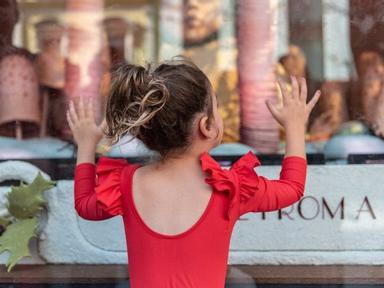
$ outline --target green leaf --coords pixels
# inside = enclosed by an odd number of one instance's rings
[[[46,203],[43,197],[43,192],[48,189],[52,188],[56,182],[45,180],[39,171],[37,176],[31,184],[27,185],[22,183],[20,186],[11,188],[11,191],[8,195],[8,209],[10,214],[15,217],[19,219],[25,219],[29,218],[34,217],[43,209]]]
[[[8,219],[3,217],[0,217],[0,226],[4,226],[5,227],[11,223],[12,222]]]
[[[37,218],[31,218],[17,221],[7,226],[6,231],[1,235],[0,240],[0,253],[3,253],[5,251],[10,251],[10,256],[7,263],[7,271],[10,272],[17,262],[24,257],[31,256],[29,249],[29,242],[31,238],[36,237],[35,231],[38,225]]]

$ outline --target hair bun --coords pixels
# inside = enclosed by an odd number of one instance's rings
[[[162,79],[153,75],[148,66],[148,70],[142,66],[129,64],[124,62],[114,67],[112,75],[112,82],[111,93],[109,100],[107,107],[111,107],[114,112],[116,121],[108,121],[112,114],[107,112],[107,122],[111,123],[108,134],[114,143],[119,141],[122,136],[128,133],[134,136],[138,136],[141,127],[150,128],[150,122],[161,109],[163,109],[169,98],[169,92]],[[111,103],[110,99],[114,99],[118,102]]]
[[[139,84],[144,86],[136,89],[142,93],[138,93],[134,98],[134,101],[129,104],[127,110],[129,111],[132,107],[134,110],[133,111],[138,111],[138,117],[132,120],[130,124],[130,128],[129,133],[135,136],[137,135],[137,129],[141,129],[139,127],[150,128],[150,122],[160,110],[164,108],[170,96],[167,88],[164,83],[164,81],[159,78],[155,77],[146,70],[145,71],[144,82]]]

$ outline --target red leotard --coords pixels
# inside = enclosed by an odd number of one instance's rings
[[[237,161],[230,170],[222,169],[218,163],[205,152],[200,156],[202,169],[207,175],[206,181],[213,187],[210,200],[204,212],[196,223],[185,232],[175,235],[164,235],[156,232],[146,225],[136,210],[132,197],[132,175],[140,165],[133,165],[121,159],[101,158],[96,166],[90,163],[84,163],[77,165],[75,173],[75,208],[80,216],[89,220],[104,220],[120,214],[123,218],[127,245],[130,276],[130,283],[132,288],[198,288],[224,288],[230,239],[234,224],[244,213],[276,210],[290,205],[297,201],[303,196],[306,174],[306,160],[300,157],[286,157],[283,162],[279,180],[269,180],[256,174],[254,168],[261,164],[253,153],[249,152]]]

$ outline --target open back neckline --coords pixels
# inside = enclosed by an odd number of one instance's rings
[[[175,239],[184,237],[193,232],[203,221],[206,217],[213,203],[215,193],[213,189],[211,193],[210,198],[203,212],[200,216],[189,228],[182,232],[175,234],[164,234],[156,231],[148,225],[146,224],[144,220],[139,213],[134,202],[133,193],[133,181],[134,175],[138,168],[143,167],[140,165],[135,165],[130,172],[130,184],[129,200],[129,204],[133,213],[137,219],[147,232],[156,237],[161,238]]]

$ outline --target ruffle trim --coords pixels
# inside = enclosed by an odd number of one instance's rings
[[[236,161],[229,170],[220,168],[222,167],[206,152],[203,153],[200,158],[202,169],[207,175],[205,181],[214,188],[215,191],[228,194],[230,201],[226,216],[230,220],[236,219],[240,214],[240,205],[247,202],[249,198],[253,197],[258,189],[259,181],[258,177],[254,170],[254,168],[260,165],[260,162],[253,152],[249,151],[249,152]]]
[[[122,159],[113,159],[105,157],[101,157],[98,162],[96,168],[96,186],[95,190],[96,194],[97,202],[100,203],[105,211],[112,215],[122,215],[123,213],[122,203],[121,196],[122,196],[120,187],[121,181],[121,173],[123,169],[127,164],[127,161]]]

